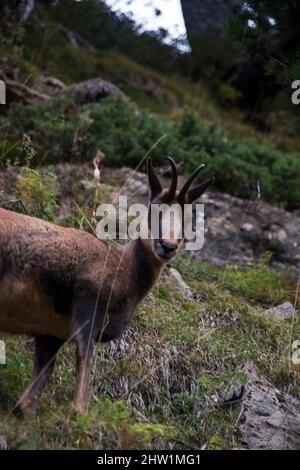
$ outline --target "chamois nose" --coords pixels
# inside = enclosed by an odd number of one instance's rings
[[[171,243],[167,241],[163,240],[161,240],[160,244],[166,254],[169,254],[175,252],[177,248],[177,244]]]

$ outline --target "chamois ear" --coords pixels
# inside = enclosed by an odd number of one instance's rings
[[[188,203],[191,204],[197,200],[206,190],[214,180],[214,177],[211,177],[198,185],[194,187],[189,190],[187,195]]]
[[[154,169],[152,165],[152,161],[150,157],[147,162],[148,176],[149,185],[150,189],[150,199],[152,200],[159,195],[162,191],[162,187],[158,177],[156,174]]]

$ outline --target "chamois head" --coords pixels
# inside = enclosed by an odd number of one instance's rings
[[[170,189],[164,189],[154,169],[150,157],[148,160],[148,178],[150,190],[150,200],[148,216],[148,229],[152,239],[151,248],[157,258],[165,262],[171,259],[176,255],[184,240],[184,223],[186,223],[185,211],[188,204],[193,204],[205,191],[212,182],[214,178],[210,178],[192,188],[191,185],[200,171],[204,168],[204,164],[198,166],[179,191],[177,190],[178,176],[176,166],[174,160],[170,157],[167,158],[171,166],[172,174]],[[159,212],[158,225],[155,232],[155,236],[153,236],[153,222],[152,215],[154,209]]]

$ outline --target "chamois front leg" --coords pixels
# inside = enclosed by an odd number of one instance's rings
[[[25,410],[34,413],[36,409],[38,401],[47,382],[54,369],[56,357],[57,353],[64,342],[58,338],[47,336],[39,336],[35,338],[35,357],[33,373],[31,381],[14,408],[14,412],[17,414],[22,414],[22,411]]]
[[[83,413],[87,411],[89,396],[90,379],[93,360],[93,353],[95,341],[98,330],[96,326],[97,324],[97,299],[92,300],[84,296],[80,296],[80,300],[77,300],[74,309],[73,326],[76,345],[76,384],[75,405],[78,410]]]
[[[85,344],[82,342],[82,338],[78,338],[77,342],[76,359],[76,385],[75,406],[80,412],[85,413],[87,410],[89,398],[89,392],[91,371],[93,359],[93,348],[94,344],[87,348]]]

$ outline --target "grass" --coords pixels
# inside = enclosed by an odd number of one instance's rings
[[[244,267],[240,265],[228,265],[223,270],[217,267],[206,263],[196,263],[186,258],[182,266],[182,259],[177,259],[173,262],[174,266],[182,272],[190,281],[191,286],[197,285],[200,279],[204,279],[207,281],[208,292],[200,295],[211,295],[213,289],[218,287],[221,289],[225,288],[231,293],[238,296],[254,305],[273,306],[286,301],[294,302],[296,297],[297,281],[295,272],[291,269],[279,272],[269,268],[269,262],[271,258],[271,254],[265,253],[257,264],[250,267]],[[297,308],[300,308],[300,300],[298,297]]]

